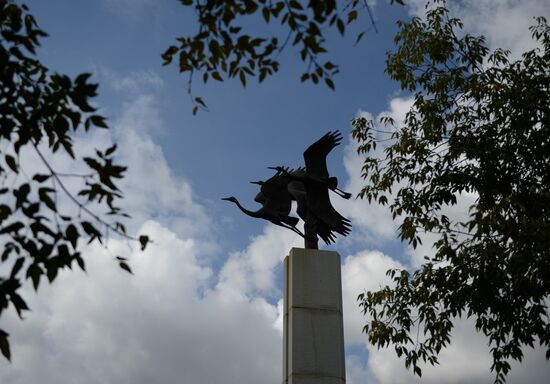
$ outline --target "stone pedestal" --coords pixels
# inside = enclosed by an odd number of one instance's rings
[[[283,384],[345,384],[345,372],[341,277],[340,257],[337,252],[296,248],[292,248],[289,255],[284,261],[285,278],[284,291],[284,325],[283,348]]]

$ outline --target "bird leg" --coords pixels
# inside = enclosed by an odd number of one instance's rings
[[[299,235],[303,238],[305,238],[305,236],[301,231],[294,227],[281,222],[281,223],[277,224],[283,227],[291,230]]]
[[[333,191],[337,194],[343,198],[347,200],[347,199],[351,198],[352,194],[344,191],[338,188],[335,188]]]

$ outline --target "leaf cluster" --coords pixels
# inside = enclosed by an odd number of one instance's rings
[[[476,330],[487,336],[491,349],[496,384],[504,382],[512,360],[523,360],[522,347],[538,344],[547,350],[546,357],[550,358],[550,322],[547,304],[550,293],[550,61],[550,28],[543,17],[530,30],[539,47],[523,54],[520,60],[510,61],[507,52],[500,49],[490,51],[485,45],[484,38],[461,33],[461,21],[450,17],[443,1],[436,1],[436,6],[427,10],[425,19],[417,17],[408,22],[401,22],[396,37],[396,51],[388,54],[387,73],[405,89],[414,93],[414,104],[400,127],[389,117],[381,121],[388,127],[382,160],[370,154],[382,140],[373,123],[362,119],[353,120],[354,135],[360,143],[359,152],[367,155],[362,170],[367,184],[360,193],[361,197],[387,205],[394,216],[403,220],[399,228],[400,237],[415,247],[422,242],[423,233],[435,234],[434,254],[416,271],[388,271],[394,285],[375,291],[358,296],[364,313],[373,317],[364,329],[372,343],[382,347],[392,344],[397,354],[420,376],[422,363],[437,364],[438,353],[449,344],[454,320],[463,315],[474,318]],[[461,221],[445,216],[444,210],[458,203],[459,198],[465,194],[476,198]]]
[[[49,160],[58,153],[65,153],[76,161],[73,145],[73,134],[80,130],[87,131],[92,128],[108,128],[104,117],[97,114],[91,102],[97,93],[97,85],[89,82],[90,74],[84,73],[73,79],[63,74],[52,73],[34,56],[40,38],[46,36],[26,7],[7,0],[0,0],[0,242],[1,246],[0,262],[6,264],[9,274],[0,276],[0,316],[11,304],[21,319],[28,306],[19,291],[25,279],[29,279],[36,291],[44,279],[51,283],[62,269],[76,266],[85,271],[85,264],[78,247],[81,242],[102,241],[111,232],[127,237],[124,226],[117,218],[128,216],[116,205],[122,195],[114,180],[123,178],[126,168],[115,163],[116,144],[103,151],[96,150],[96,156],[83,158],[90,171],[82,175],[65,174],[53,168]],[[0,330],[0,352],[10,360],[10,352],[7,332]],[[61,193],[77,207],[78,214],[68,214],[59,202]],[[29,174],[22,160],[23,153],[33,156],[33,169],[42,168],[42,172]],[[80,190],[67,187],[67,178],[80,180]],[[139,240],[143,247],[147,244],[148,239],[144,234]],[[123,269],[130,270],[124,260],[118,260]],[[97,212],[102,206],[108,209],[103,215]],[[98,207],[93,212],[91,206]]]
[[[357,20],[360,12],[366,10],[370,12],[366,1],[348,0],[340,3],[334,0],[310,0],[306,1],[292,0],[179,0],[184,6],[193,7],[197,15],[199,27],[198,33],[192,36],[178,37],[176,44],[170,46],[162,55],[165,65],[177,59],[180,72],[190,74],[188,89],[191,95],[192,75],[197,71],[202,77],[203,84],[211,79],[219,81],[238,77],[243,87],[247,84],[248,79],[256,77],[260,83],[279,70],[278,56],[287,45],[298,46],[301,60],[308,66],[301,76],[301,82],[310,81],[314,84],[324,82],[331,90],[335,87],[333,78],[338,72],[338,65],[320,58],[327,52],[325,47],[327,30],[335,28],[344,36],[347,25]],[[282,28],[270,27],[274,32],[268,36],[259,36],[243,26],[247,18],[273,25],[280,24]],[[206,109],[206,105],[202,98],[191,96],[195,105],[193,111],[194,115],[200,108]],[[357,35],[356,43],[364,36],[364,31]],[[403,4],[403,0],[391,0],[391,2]],[[284,31],[282,37],[277,34],[279,30]]]

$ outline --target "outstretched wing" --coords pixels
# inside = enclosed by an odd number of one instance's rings
[[[326,134],[316,142],[309,146],[303,154],[307,173],[319,177],[328,177],[329,175],[326,163],[326,158],[329,152],[335,147],[340,144],[342,137],[340,131],[333,131]]]
[[[319,235],[326,243],[327,241],[325,237],[331,238],[331,231],[347,236],[351,231],[351,221],[339,214],[331,204],[328,194],[329,193],[327,188],[316,187],[308,189],[307,201],[308,207],[313,213],[322,225],[318,225]]]

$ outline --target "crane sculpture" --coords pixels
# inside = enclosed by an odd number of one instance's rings
[[[293,231],[305,239],[305,248],[318,249],[318,240],[319,236],[327,245],[336,241],[336,233],[346,237],[351,231],[351,221],[339,214],[331,204],[329,190],[345,199],[349,199],[352,195],[339,189],[337,178],[329,175],[326,158],[333,148],[341,143],[342,137],[339,131],[333,131],[326,134],[307,148],[304,154],[305,167],[291,169],[281,166],[267,168],[276,170],[276,174],[266,181],[255,181],[251,183],[260,185],[260,192],[255,196],[255,201],[263,205],[257,212],[244,209],[235,197],[231,197],[222,199],[235,203],[246,215],[264,219]],[[298,218],[290,216],[292,201],[296,201],[297,205],[296,213],[304,222],[304,234],[297,228]]]
[[[255,200],[263,206],[255,212],[244,208],[236,198],[232,196],[227,198],[221,199],[235,203],[242,212],[252,217],[265,219],[277,225],[291,230],[303,237],[305,235],[300,231],[296,227],[300,219],[289,215],[291,210],[291,197],[286,188],[288,176],[280,170],[272,177],[264,182],[254,182],[261,183],[261,191],[256,195]]]

